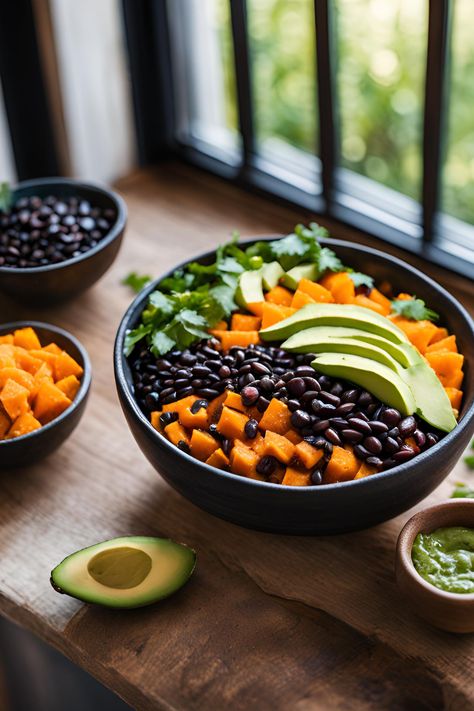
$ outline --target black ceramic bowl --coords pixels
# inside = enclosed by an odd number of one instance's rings
[[[76,338],[66,331],[50,324],[33,321],[22,321],[9,323],[0,325],[0,336],[18,329],[30,326],[35,330],[43,346],[53,341],[61,348],[67,351],[84,369],[80,387],[71,405],[58,417],[34,432],[12,439],[0,441],[0,471],[34,464],[53,452],[68,438],[79,422],[84,411],[91,383],[91,364],[86,350]]]
[[[473,431],[474,417],[474,363],[470,360],[474,344],[474,324],[465,309],[445,290],[419,271],[400,260],[370,248],[337,240],[321,241],[335,250],[344,263],[373,276],[377,282],[388,280],[401,290],[414,293],[441,314],[441,320],[457,337],[460,351],[466,354],[463,404],[459,425],[438,443],[409,462],[387,471],[363,479],[313,487],[289,487],[257,481],[221,471],[200,462],[179,450],[153,428],[134,400],[131,373],[122,349],[126,331],[136,325],[149,294],[159,283],[159,279],[142,291],[128,309],[119,327],[115,345],[115,378],[122,407],[135,439],[145,455],[170,485],[191,501],[212,514],[247,527],[274,532],[296,534],[331,534],[366,528],[393,517],[410,508],[434,490],[448,474],[463,452]],[[209,253],[197,258],[205,263],[214,253]]]
[[[0,267],[0,290],[16,300],[31,306],[39,306],[58,303],[68,300],[89,288],[106,272],[115,259],[119,250],[125,229],[127,215],[126,204],[119,195],[106,188],[72,179],[60,178],[44,178],[19,183],[13,190],[14,199],[36,195],[43,197],[50,195],[62,197],[77,196],[90,202],[92,206],[103,208],[112,208],[116,213],[116,219],[108,234],[88,251],[61,263],[29,268],[18,268]]]

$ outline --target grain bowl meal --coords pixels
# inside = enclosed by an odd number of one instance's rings
[[[134,398],[157,431],[184,452],[216,468],[256,480],[291,486],[318,486],[364,478],[404,464],[432,446],[456,427],[463,396],[463,355],[458,352],[456,336],[439,323],[438,314],[414,294],[404,292],[395,279],[375,284],[372,277],[343,264],[335,252],[318,241],[328,233],[313,222],[308,228],[298,225],[293,233],[281,239],[260,241],[242,249],[235,239],[217,249],[212,263],[190,262],[162,280],[150,294],[139,324],[126,335],[125,350],[133,377]]]

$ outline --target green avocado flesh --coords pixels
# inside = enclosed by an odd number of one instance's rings
[[[262,269],[257,270],[251,270],[244,272],[240,275],[238,287],[236,291],[235,298],[236,302],[242,307],[244,308],[249,304],[264,301],[262,277]]]
[[[346,379],[366,389],[382,402],[397,409],[405,416],[412,414],[416,411],[416,404],[412,391],[400,376],[386,366],[371,359],[350,354],[330,353],[323,353],[314,360],[311,365],[320,373],[333,377]]]
[[[414,566],[421,577],[438,588],[449,592],[463,594],[474,594],[474,529],[463,527],[447,527],[437,529],[429,533],[420,533],[416,536],[411,553]]]
[[[345,338],[332,338],[328,337],[318,342],[314,342],[309,352],[317,354],[320,353],[342,353],[351,354],[371,359],[386,366],[398,374],[402,375],[404,368],[384,350],[374,345],[353,339]],[[286,349],[285,343],[281,348]]]
[[[262,268],[262,278],[263,286],[266,290],[270,290],[277,286],[281,278],[285,273],[283,269],[280,264],[276,261],[264,264]]]
[[[385,351],[400,364],[405,367],[419,363],[422,359],[415,347],[408,343],[398,345],[382,337],[357,328],[334,326],[320,326],[303,330],[291,336],[282,344],[282,348],[290,352],[305,353],[315,352],[314,346],[328,339],[355,339],[376,346]]]
[[[281,283],[288,288],[292,290],[296,290],[301,279],[305,278],[315,282],[319,276],[317,264],[311,263],[307,263],[296,266],[284,273],[281,278]]]
[[[355,328],[375,334],[397,344],[403,344],[408,342],[406,335],[398,327],[385,317],[364,307],[343,304],[316,303],[305,306],[289,317],[259,332],[264,341],[282,340],[304,329],[316,326],[338,326]]]
[[[134,608],[149,605],[172,594],[185,584],[194,570],[197,555],[191,548],[167,539],[148,537],[123,537],[106,541],[75,552],[63,560],[51,573],[51,583],[56,590],[86,602],[114,608]]]
[[[403,372],[403,378],[413,392],[416,404],[416,412],[427,422],[441,431],[450,432],[457,424],[450,401],[438,377],[431,367],[423,359],[419,364],[411,366]]]

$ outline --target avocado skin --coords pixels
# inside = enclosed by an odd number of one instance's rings
[[[260,302],[264,300],[262,277],[262,269],[258,269],[256,270],[249,270],[242,273],[239,278],[239,283],[236,291],[235,298],[236,303],[243,308],[246,308],[248,304]]]
[[[415,399],[410,388],[399,375],[386,366],[364,357],[349,354],[329,353],[323,353],[314,360],[311,364],[315,370],[329,376],[348,380],[366,389],[384,403],[399,410],[405,416],[413,414],[416,410]]]
[[[316,326],[345,326],[371,332],[383,337],[397,344],[408,343],[408,338],[399,328],[388,319],[364,307],[352,305],[346,305],[323,303],[305,305],[294,314],[274,325],[260,331],[260,335],[265,341],[278,340],[283,340],[301,330]]]
[[[146,606],[170,596],[186,583],[194,571],[196,563],[196,552],[188,546],[168,539],[140,536],[111,539],[79,550],[69,555],[51,571],[50,582],[54,590],[61,594],[65,594],[85,602],[117,609],[131,609]],[[138,596],[131,587],[127,592],[128,596],[118,594],[114,598],[115,589],[102,586],[98,586],[92,581],[89,586],[69,580],[68,569],[79,557],[86,568],[89,561],[97,554],[109,548],[126,546],[131,543],[143,548],[151,555],[153,564],[160,565],[159,560],[152,557],[153,547],[156,547],[157,553],[163,552],[172,553],[181,558],[181,564],[179,572],[171,579],[165,579],[164,584],[157,586]],[[93,588],[98,588],[99,592],[94,592]]]
[[[281,283],[285,286],[293,291],[297,289],[300,280],[305,278],[315,282],[318,278],[319,274],[317,265],[313,263],[309,263],[307,264],[301,264],[296,266],[284,273],[284,274],[281,278]]]

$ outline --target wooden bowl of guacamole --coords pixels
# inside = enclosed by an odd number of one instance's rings
[[[464,499],[448,501],[425,509],[414,515],[403,528],[398,539],[396,557],[396,574],[397,584],[417,614],[435,626],[450,632],[463,633],[474,632],[474,500]]]

